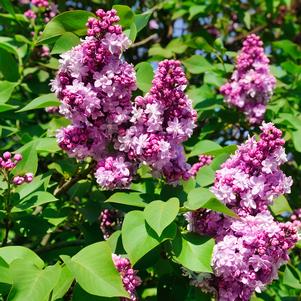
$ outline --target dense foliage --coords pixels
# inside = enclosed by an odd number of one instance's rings
[[[301,295],[301,263],[298,233],[301,229],[301,5],[299,0],[272,0],[232,1],[212,0],[120,1],[0,0],[0,243],[0,300],[16,301],[93,300],[248,300],[299,300]]]

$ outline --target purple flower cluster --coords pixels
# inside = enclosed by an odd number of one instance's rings
[[[3,173],[7,174],[14,169],[17,165],[22,159],[22,155],[17,153],[12,158],[12,154],[9,152],[5,152],[0,159],[0,172]],[[30,183],[33,179],[33,174],[31,173],[27,173],[21,176],[20,175],[13,177],[12,182],[15,185],[20,185],[24,183]]]
[[[24,16],[29,19],[33,19],[33,20],[37,18],[37,16],[35,12],[32,10],[30,9],[24,12]]]
[[[123,216],[121,212],[117,210],[111,209],[104,209],[101,213],[99,217],[100,225],[100,229],[103,234],[104,239],[108,239],[111,235],[111,234],[120,229],[123,221]]]
[[[298,228],[300,231],[301,229],[301,208],[297,208],[299,209],[294,210],[291,216],[290,215],[290,219],[294,226]]]
[[[207,155],[200,155],[199,157],[199,161],[197,163],[193,164],[189,171],[189,172],[192,176],[196,176],[197,172],[203,167],[206,165],[210,165],[213,159],[213,156]]]
[[[130,46],[130,41],[122,31],[120,26],[115,24],[119,19],[114,10],[106,12],[99,10],[95,13],[99,18],[90,18],[87,23],[88,31],[88,37],[79,45],[62,55],[61,66],[56,78],[51,85],[61,102],[60,113],[72,121],[72,125],[62,129],[58,132],[57,136],[60,147],[68,152],[70,156],[80,159],[90,156],[98,160],[98,168],[95,174],[98,183],[108,189],[127,186],[131,179],[132,172],[135,168],[129,161],[126,154],[111,149],[119,134],[129,121],[132,108],[131,99],[132,91],[136,89],[136,82],[134,67],[121,59],[122,52]]]
[[[127,152],[129,157],[136,161],[148,164],[152,169],[156,176],[163,175],[169,183],[175,183],[180,179],[187,179],[191,176],[189,173],[190,165],[186,161],[181,143],[187,140],[192,134],[195,125],[196,117],[196,113],[193,109],[190,99],[186,96],[184,92],[187,82],[184,72],[179,61],[171,60],[166,60],[158,64],[158,69],[155,75],[150,92],[144,97],[138,96],[135,101],[130,120],[131,126],[125,131],[120,133],[116,147],[121,151]]]
[[[98,10],[96,14],[98,18],[90,18],[87,23],[88,35],[79,45],[62,55],[60,70],[52,84],[52,89],[61,101],[60,112],[73,123],[69,126],[60,130],[57,135],[59,145],[71,156],[81,159],[91,156],[98,161],[97,169],[95,175],[98,183],[106,189],[123,188],[128,187],[137,169],[140,164],[148,164],[157,176],[163,175],[169,182],[173,183],[190,177],[189,170],[191,166],[187,163],[181,143],[188,139],[192,134],[196,119],[196,113],[192,108],[191,102],[183,92],[187,83],[183,69],[178,61],[168,60],[161,62],[156,73],[151,90],[145,97],[138,96],[132,104],[131,99],[132,93],[136,88],[136,80],[133,66],[121,59],[123,51],[129,47],[130,41],[122,31],[121,26],[114,24],[119,20],[115,10],[108,11]]]
[[[254,291],[259,292],[276,278],[279,267],[289,259],[288,252],[298,240],[296,225],[292,223],[281,223],[274,220],[268,209],[268,205],[272,203],[273,199],[284,193],[289,193],[292,182],[291,178],[285,176],[279,167],[286,161],[286,157],[283,146],[285,141],[281,138],[281,132],[270,123],[261,125],[262,132],[258,141],[254,138],[249,138],[246,143],[240,146],[234,155],[227,160],[216,173],[215,183],[212,192],[224,203],[237,213],[240,219],[231,218],[207,209],[201,209],[185,214],[188,222],[188,230],[203,235],[209,235],[214,237],[216,241],[212,259],[212,265],[215,276],[201,275],[187,271],[183,272],[192,279],[191,284],[210,292],[214,291],[219,300],[225,301],[240,300],[249,300]]]
[[[254,34],[250,34],[243,43],[243,48],[237,59],[236,69],[232,75],[231,80],[220,88],[220,92],[225,96],[225,100],[229,105],[237,107],[240,110],[244,112],[248,120],[252,124],[259,124],[262,122],[266,109],[266,105],[271,97],[276,83],[275,79],[269,70],[269,60],[264,53],[263,44],[259,37]]]
[[[30,20],[35,20],[38,16],[39,13],[42,13],[42,16],[45,23],[48,23],[51,19],[57,15],[58,11],[58,6],[54,3],[50,2],[47,0],[29,0],[27,1],[21,1],[21,4],[30,4],[30,9],[24,12],[24,16],[28,18]]]
[[[198,274],[186,270],[184,274],[191,278],[191,285],[198,287],[205,292],[214,292],[220,301],[229,301],[238,300],[245,301],[249,300],[254,291],[259,292],[268,284],[277,278],[277,273],[280,266],[289,260],[288,253],[289,249],[293,248],[298,239],[297,229],[291,222],[283,223],[274,221],[272,215],[267,211],[259,213],[255,216],[248,215],[240,219],[236,219],[225,217],[220,214],[207,210],[207,212],[202,212],[188,213],[187,218],[190,223],[189,230],[202,234],[213,235],[216,241],[213,253],[212,264],[214,275]]]
[[[274,221],[272,216],[269,212],[265,212],[252,216],[248,215],[240,220],[233,221],[227,231],[228,233],[224,236],[222,240],[218,241],[214,248],[212,263],[214,273],[217,278],[219,300],[249,300],[254,291],[259,292],[276,278],[279,267],[289,259],[288,254],[288,250],[294,246],[298,239],[296,228],[290,223],[281,223]]]
[[[270,123],[264,123],[261,127],[262,132],[257,142],[255,137],[250,138],[243,144],[238,149],[221,167],[223,167],[217,171],[214,186],[212,190],[216,197],[240,215],[250,214],[254,215],[260,212],[267,210],[267,206],[272,203],[274,199],[283,194],[290,193],[290,188],[292,184],[292,177],[286,177],[284,173],[279,168],[287,159],[283,146],[285,142],[281,137],[282,132]]]
[[[125,290],[129,293],[130,297],[131,298],[121,298],[122,301],[126,301],[127,300],[132,301],[136,301],[138,300],[136,296],[136,288],[141,284],[141,280],[139,276],[137,276],[137,271],[133,269],[132,268],[130,261],[126,258],[124,258],[115,254],[112,254],[112,258],[116,268],[120,274]]]
[[[49,3],[48,0],[31,0],[32,5],[42,8],[41,7],[47,8],[45,7],[48,7]]]

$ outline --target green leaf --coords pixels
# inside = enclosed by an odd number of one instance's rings
[[[125,5],[114,5],[113,8],[114,9],[116,10],[119,17],[120,17],[120,21],[119,22],[121,26],[126,27],[130,27],[132,23],[133,21],[134,23],[134,14],[130,7]]]
[[[13,284],[12,289],[8,297],[8,301],[22,301],[26,300],[35,301],[47,300],[53,288],[57,282],[61,271],[59,270],[61,269],[59,265],[49,266],[42,270],[37,267],[31,263],[24,260],[18,259],[13,262],[10,267],[10,272],[13,280]]]
[[[0,257],[0,283],[12,284],[12,280],[9,269],[9,265]]]
[[[198,172],[196,177],[196,181],[199,185],[204,187],[205,186],[212,185],[210,184],[214,183],[215,175],[215,171],[210,167],[212,166],[203,166]]]
[[[227,215],[233,217],[237,217],[237,215],[225,205],[218,200],[212,192],[205,188],[195,188],[188,193],[187,200],[184,204],[185,208],[189,209],[190,210],[196,210],[200,208],[204,208],[209,209],[226,214]]]
[[[190,90],[189,88],[187,95],[188,93],[189,98],[193,100],[193,104],[195,108],[199,103],[205,102],[203,101],[211,99],[213,98],[215,94],[213,90],[207,85],[202,85],[201,87],[197,88],[195,86],[191,86]],[[203,103],[201,109],[203,110],[208,109],[212,109],[218,106],[218,105],[215,99],[214,102],[213,102],[208,106],[204,108]]]
[[[189,8],[189,15],[190,13],[189,20],[190,20],[194,17],[200,14],[205,12],[206,8],[206,6],[204,5],[194,5]]]
[[[17,85],[17,83],[6,81],[0,81],[0,103],[3,104],[7,102],[10,98],[12,93]]]
[[[173,242],[173,250],[175,255],[174,259],[179,263],[185,267],[193,271],[198,272],[204,272],[211,273],[212,271],[210,264],[214,245],[214,239],[211,239],[192,233],[182,235],[178,235]]]
[[[31,194],[23,200],[18,204],[15,206],[18,208],[24,210],[38,206],[48,203],[53,202],[59,200],[50,193],[45,191],[39,191]]]
[[[101,297],[90,294],[85,291],[77,284],[76,284],[73,291],[72,296],[72,301],[120,301],[120,298],[109,298]]]
[[[85,35],[87,31],[86,25],[88,18],[96,16],[92,13],[87,11],[81,10],[75,10],[71,11],[63,12],[55,17],[49,22],[47,24],[45,28],[39,41],[39,43],[46,43],[50,41],[59,37],[67,32],[70,32],[76,35],[81,36]]]
[[[138,71],[136,72],[137,84],[138,88],[144,92],[148,92],[150,89],[152,85],[152,81],[154,76],[154,72],[152,67],[150,63],[146,62],[141,62],[135,66],[135,69]]]
[[[251,27],[251,16],[249,12],[245,12],[243,21],[244,21],[245,24],[247,29],[250,29]]]
[[[225,80],[224,79],[220,74],[214,72],[210,72],[205,73],[204,79],[204,83],[209,84],[210,84],[219,88],[219,87],[223,85]]]
[[[273,202],[270,206],[270,208],[274,215],[279,215],[285,212],[292,212],[292,210],[285,196],[283,195],[281,195],[273,201]]]
[[[54,286],[52,294],[51,301],[54,301],[60,298],[63,298],[65,294],[66,294],[72,283],[74,279],[73,275],[72,274],[66,265],[65,265],[61,268],[61,272],[58,280],[56,285]]]
[[[5,104],[0,104],[0,113],[3,112],[4,112],[18,108],[18,106],[16,106]]]
[[[76,35],[71,32],[66,32],[57,39],[51,52],[51,54],[60,54],[66,52],[72,48],[80,43],[80,38]]]
[[[137,30],[137,32],[140,32],[148,23],[150,17],[152,13],[150,12],[145,12],[142,14],[137,14],[134,16],[134,20]]]
[[[60,104],[59,100],[57,98],[54,93],[50,93],[50,94],[43,95],[38,97],[33,100],[28,104],[20,110],[17,112],[22,112],[32,110],[49,107],[50,106],[59,106]]]
[[[125,217],[122,227],[122,239],[123,245],[130,259],[132,264],[134,264],[146,254],[158,245],[164,240],[173,238],[175,234],[175,224],[172,224],[165,229],[159,238],[151,228],[147,227],[144,216],[144,213],[140,211],[130,211]]]
[[[57,139],[55,138],[40,138],[36,140],[36,150],[39,152],[47,152],[52,153],[56,152],[60,150],[60,147],[58,146]]]
[[[212,66],[203,56],[199,55],[194,55],[189,58],[182,61],[184,65],[190,73],[195,74],[200,74],[212,69]]]
[[[10,0],[0,0],[0,3],[2,7],[14,17],[16,17],[12,3]]]
[[[89,293],[94,295],[106,297],[128,297],[128,294],[123,287],[120,275],[114,265],[112,259],[112,253],[109,245],[105,242],[98,242],[86,247],[70,259],[68,256],[61,256],[67,266],[75,277],[80,286]]]
[[[194,146],[191,152],[188,156],[190,157],[195,156],[197,156],[201,154],[206,154],[216,150],[221,150],[222,148],[219,144],[210,140],[203,140],[194,145]]]
[[[163,48],[159,45],[161,44],[154,44],[149,50],[149,55],[152,56],[159,56],[165,58],[170,58],[174,55],[173,54],[172,50],[165,48]]]
[[[37,255],[31,250],[22,246],[6,246],[8,247],[4,247],[0,248],[0,256],[9,266],[14,260],[21,259],[22,259],[22,261],[30,263],[35,265],[39,268],[41,269],[44,265],[44,263],[41,258]]]
[[[0,59],[1,57],[0,64],[0,74],[2,73],[3,76],[5,80],[7,80],[11,82],[17,82],[19,78],[19,69],[17,60],[15,56],[13,55],[8,51],[6,49],[0,48]]]
[[[300,280],[295,277],[290,267],[286,265],[283,277],[283,284],[296,289],[301,289],[301,285]]]
[[[296,60],[300,58],[301,58],[301,54],[300,49],[297,44],[296,44],[289,40],[281,40],[279,41],[273,42],[273,44],[274,46],[283,50],[284,54],[291,56],[291,58],[295,59]]]
[[[144,200],[141,196],[141,193],[135,192],[128,192],[130,193],[122,192],[117,192],[110,196],[105,202],[107,203],[111,203],[120,204],[138,207],[143,208],[147,205],[146,204],[145,205]]]
[[[172,51],[173,53],[180,54],[184,53],[187,49],[187,47],[182,40],[178,38],[179,39],[174,39],[169,42],[166,48],[167,49]]]
[[[210,165],[211,168],[215,171],[219,169],[220,169],[221,164],[225,162],[229,157],[229,154],[228,153],[224,153],[222,154],[221,154],[215,157]]]
[[[166,202],[160,201],[160,200],[149,203],[144,210],[144,214],[146,222],[150,225],[152,229],[156,231],[156,233],[160,236],[165,228],[172,223],[177,216],[177,215],[179,211],[179,200],[176,198],[171,198]]]
[[[37,170],[38,164],[38,159],[36,147],[37,144],[36,141],[32,141],[28,143],[21,149],[17,150],[16,153],[20,152],[21,153],[23,158],[17,165],[14,169],[13,172],[14,175],[24,174],[28,172],[35,174]]]
[[[188,193],[187,200],[184,204],[185,207],[190,210],[196,210],[203,207],[203,205],[207,203],[210,199],[215,198],[215,195],[207,189],[205,188],[195,188]]]
[[[135,23],[132,23],[130,27],[131,28],[124,31],[124,32],[132,42],[134,42],[136,38],[137,34],[137,29]]]
[[[16,188],[16,191],[19,195],[21,200],[36,190],[43,187],[44,190],[46,190],[48,186],[50,179],[51,175],[44,174],[43,176],[43,174],[35,177],[34,177],[32,182],[25,185],[21,185]]]
[[[299,152],[301,152],[301,129],[297,131],[293,131],[292,134],[292,138],[295,149]]]

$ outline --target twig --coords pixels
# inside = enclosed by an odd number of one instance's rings
[[[90,163],[89,167],[66,182],[62,185],[56,188],[54,192],[54,196],[56,197],[62,194],[67,191],[76,183],[80,180],[86,178],[87,176],[92,170],[95,166],[95,164],[97,163],[93,162],[91,163]]]
[[[85,242],[85,240],[81,239],[83,240],[66,241],[60,242],[53,244],[42,247],[35,250],[36,253],[39,254],[45,253],[50,251],[58,249],[67,247],[80,246],[84,244]]]
[[[250,34],[252,33],[256,33],[260,31],[266,27],[268,25],[263,25],[259,26],[250,31],[250,32],[239,35],[231,40],[231,41],[227,43],[228,45],[244,39]]]
[[[140,41],[133,44],[132,44],[130,48],[133,48],[138,47],[147,43],[158,38],[158,34],[153,34],[148,37]]]

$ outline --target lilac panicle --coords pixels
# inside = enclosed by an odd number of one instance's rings
[[[248,139],[245,143],[238,147],[237,151],[226,162],[222,164],[221,169],[217,171],[214,185],[212,191],[216,196],[220,200],[240,215],[253,214],[251,215],[267,210],[268,206],[272,203],[274,199],[283,194],[290,193],[290,188],[292,184],[292,178],[287,176],[280,170],[280,166],[287,161],[287,159],[283,145],[285,143],[280,130],[275,127],[272,123],[262,123],[264,124],[260,127],[262,131],[257,142],[254,136]]]
[[[57,136],[59,146],[71,156],[82,160],[89,156],[98,161],[95,177],[100,186],[106,189],[127,188],[130,184],[136,171],[140,164],[146,164],[150,166],[155,176],[164,176],[169,183],[176,183],[181,179],[185,180],[192,176],[190,172],[191,167],[186,161],[183,147],[181,143],[187,140],[192,134],[197,116],[192,107],[191,101],[184,92],[187,82],[184,72],[179,61],[167,60],[160,63],[149,92],[145,97],[137,96],[133,104],[131,101],[132,93],[136,88],[136,80],[133,66],[122,59],[122,53],[130,46],[130,41],[116,22],[119,20],[115,10],[108,11],[98,10],[96,14],[98,18],[90,18],[87,23],[88,30],[86,38],[80,44],[61,56],[60,67],[56,77],[52,83],[52,89],[61,101],[59,112],[71,121],[71,125],[58,131]]]
[[[253,216],[249,215],[240,219],[225,218],[229,220],[225,224],[218,223],[218,227],[223,227],[216,230],[224,234],[216,237],[216,244],[213,251],[212,264],[214,275],[207,275],[197,274],[186,271],[185,274],[191,278],[191,284],[201,289],[205,292],[214,292],[219,301],[231,301],[235,300],[248,301],[254,292],[260,292],[277,277],[278,268],[289,260],[288,251],[293,248],[298,239],[296,227],[291,223],[282,223],[275,221],[270,213],[267,211]]]
[[[108,239],[111,235],[113,233],[121,228],[123,217],[122,213],[120,211],[113,209],[104,209],[101,213],[99,217],[100,225],[100,229],[103,234],[104,239]]]
[[[298,239],[297,228],[300,224],[297,220],[300,214],[298,210],[291,217],[292,223],[283,223],[275,221],[268,208],[275,198],[290,191],[292,179],[288,177],[280,170],[280,166],[287,160],[283,146],[282,133],[272,123],[263,123],[261,127],[262,131],[257,141],[254,137],[248,139],[245,143],[238,147],[237,151],[226,161],[216,173],[215,182],[211,190],[215,196],[238,214],[239,218],[232,218],[210,210],[202,208],[185,214],[188,225],[188,230],[203,235],[213,236],[216,242],[213,253],[212,260],[213,275],[195,273],[184,269],[184,275],[190,277],[192,285],[198,287],[205,292],[213,292],[219,301],[245,301],[250,300],[252,294],[262,290],[277,277],[277,273],[280,266],[289,260],[288,252],[296,243]]]
[[[273,93],[273,90],[276,84],[276,80],[269,70],[269,60],[264,53],[263,44],[259,37],[254,34],[250,34],[243,43],[243,47],[237,59],[236,68],[229,82],[224,85],[220,88],[220,92],[224,95],[226,103],[237,108],[244,113],[251,124],[260,124],[262,121],[266,110],[266,106],[270,99]]]
[[[137,271],[132,268],[130,261],[126,258],[119,256],[115,254],[112,254],[112,258],[116,268],[120,274],[125,290],[129,293],[130,297],[131,298],[121,298],[121,301],[136,301],[138,300],[136,294],[136,288],[141,285],[141,280],[139,276],[137,276]]]
[[[195,126],[196,114],[192,107],[191,101],[184,92],[187,82],[184,72],[179,61],[171,60],[160,62],[149,92],[145,97],[138,96],[135,101],[130,120],[132,125],[125,131],[120,133],[116,147],[121,151],[126,151],[129,157],[140,162],[146,163],[152,168],[154,175],[159,176],[163,175],[169,183],[175,183],[180,179],[186,179],[191,176],[189,173],[190,165],[186,161],[181,143],[187,140],[191,136]]]

